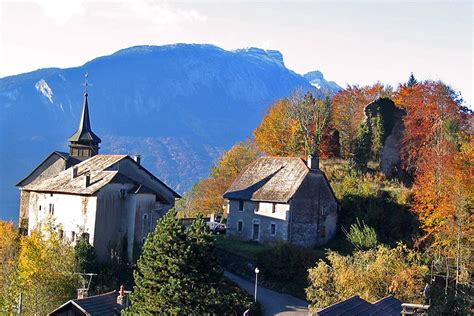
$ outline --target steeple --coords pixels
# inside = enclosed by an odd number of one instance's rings
[[[88,75],[86,72],[85,77],[85,88],[84,101],[82,113],[81,118],[78,129],[69,139],[70,145],[70,155],[82,159],[91,157],[99,153],[99,144],[102,140],[92,132],[91,127],[89,115],[88,102],[88,97],[87,88],[89,84],[87,80]]]

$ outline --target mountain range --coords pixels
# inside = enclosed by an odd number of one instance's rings
[[[92,129],[102,140],[101,153],[142,154],[142,164],[181,194],[207,174],[222,153],[238,141],[251,137],[253,129],[259,124],[268,107],[276,100],[291,95],[297,88],[317,94],[334,93],[341,89],[335,82],[325,80],[321,72],[315,71],[302,76],[286,68],[280,51],[251,48],[228,51],[212,45],[190,44],[177,44],[162,46],[137,46],[121,50],[111,55],[97,58],[78,67],[64,69],[48,68],[0,79],[0,219],[17,220],[19,194],[15,184],[30,172],[53,150],[68,151],[67,138],[76,131],[82,107],[84,74],[88,71],[90,83],[88,89]]]

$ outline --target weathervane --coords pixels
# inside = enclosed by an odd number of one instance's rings
[[[87,71],[86,71],[84,75],[85,80],[83,85],[85,88],[85,94],[89,93],[88,92],[87,90],[89,86],[93,86],[90,84],[89,85],[88,78],[89,75]]]

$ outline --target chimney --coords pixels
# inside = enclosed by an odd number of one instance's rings
[[[88,297],[88,290],[84,288],[82,288],[77,290],[77,299],[82,299]]]
[[[120,287],[119,294],[117,298],[117,304],[121,305],[123,309],[127,308],[130,304],[129,303],[128,293],[125,292],[124,287],[122,284]]]
[[[90,175],[88,174],[86,174],[84,180],[84,187],[87,188],[90,184]]]
[[[72,179],[76,178],[78,173],[78,168],[77,166],[73,166],[71,169],[71,173]]]
[[[308,155],[307,160],[307,165],[310,170],[318,170],[319,168],[319,156],[315,154],[311,155]]]
[[[141,155],[137,154],[135,154],[134,157],[134,159],[139,166],[141,163]]]

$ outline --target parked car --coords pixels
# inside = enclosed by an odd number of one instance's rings
[[[219,235],[221,234],[225,234],[226,230],[226,225],[221,223],[215,222],[209,222],[207,223],[212,233]]]

